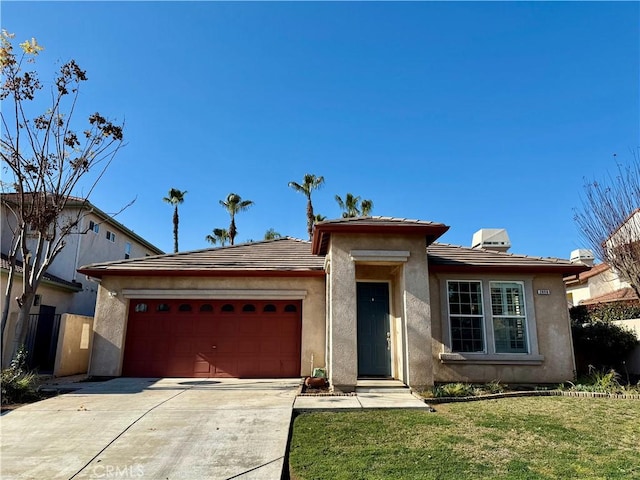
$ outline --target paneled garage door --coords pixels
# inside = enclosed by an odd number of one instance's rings
[[[124,354],[123,376],[180,377],[234,377],[241,378],[300,377],[301,301],[260,301],[242,300],[237,301],[173,300],[141,300],[131,299]]]

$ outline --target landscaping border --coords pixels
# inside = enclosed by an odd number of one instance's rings
[[[602,398],[621,399],[640,400],[640,395],[622,394],[613,394],[598,392],[549,390],[547,391],[526,391],[506,392],[494,394],[460,397],[431,397],[427,398],[417,394],[413,394],[427,404],[435,404],[489,400],[518,397],[547,396],[561,396],[570,397],[593,398]]]

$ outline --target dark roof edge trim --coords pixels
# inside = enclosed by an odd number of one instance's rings
[[[216,269],[198,270],[166,270],[156,269],[152,270],[122,269],[79,269],[78,272],[93,278],[102,278],[106,276],[130,276],[147,277],[170,276],[174,277],[178,276],[183,277],[314,277],[325,276],[325,269],[311,270],[221,270]]]
[[[549,273],[556,274],[561,273],[566,276],[578,273],[584,271],[584,267],[580,266],[552,264],[542,265],[472,265],[468,264],[458,265],[451,265],[429,264],[429,272],[442,273],[466,273],[470,272],[487,273]]]

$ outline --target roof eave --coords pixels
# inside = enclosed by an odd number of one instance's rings
[[[560,274],[564,277],[582,272],[585,267],[574,265],[557,265],[553,264],[545,265],[486,265],[464,264],[433,264],[429,263],[429,271],[437,273],[443,272],[450,273],[468,273],[472,272],[485,273],[543,273]]]
[[[332,233],[348,234],[371,233],[381,234],[416,235],[424,235],[428,246],[449,230],[449,226],[442,224],[425,225],[417,224],[408,224],[386,225],[366,224],[364,225],[356,223],[351,224],[347,223],[337,223],[335,224],[317,224],[315,227],[312,242],[312,253],[315,255],[326,255],[328,250],[328,245],[330,237]]]
[[[129,269],[97,269],[86,268],[77,270],[78,272],[93,278],[101,279],[106,276],[121,276],[130,277],[134,276],[143,277],[177,276],[182,277],[310,277],[325,276],[325,269],[274,270],[264,269],[245,269],[241,270],[231,269],[204,269],[192,270],[188,269],[176,270],[171,270],[155,269],[151,270]]]

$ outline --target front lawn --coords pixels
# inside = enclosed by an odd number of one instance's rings
[[[436,405],[437,413],[418,410],[390,410],[304,413],[298,416],[294,422],[289,461],[292,480],[333,479],[558,479],[640,479],[640,401],[604,399],[553,397],[529,397]]]

